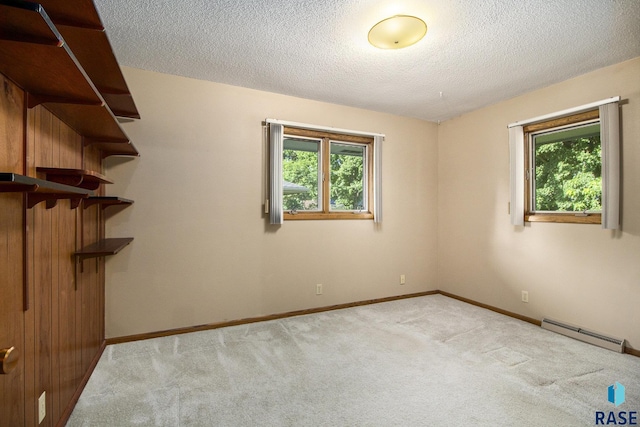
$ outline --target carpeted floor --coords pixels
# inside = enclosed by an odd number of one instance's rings
[[[640,411],[640,358],[624,355],[567,338],[529,324],[440,295],[434,295],[336,311],[123,344],[107,347],[66,426],[511,426],[595,426],[596,411]],[[617,407],[607,401],[607,388],[617,381],[626,387],[626,402]]]

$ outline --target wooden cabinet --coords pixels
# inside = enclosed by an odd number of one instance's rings
[[[104,316],[105,256],[115,254],[131,242],[133,238],[106,238],[104,209],[111,206],[130,206],[134,201],[104,195],[104,186],[110,182],[103,174],[102,159],[112,155],[138,156],[138,152],[120,126],[116,115],[135,119],[139,116],[91,0],[58,1],[50,0],[38,4],[14,0],[0,4],[0,249],[0,372],[7,368],[8,373],[0,374],[0,426],[63,426],[104,348]],[[40,423],[38,400],[44,393],[46,415]],[[3,349],[13,348],[5,362]]]

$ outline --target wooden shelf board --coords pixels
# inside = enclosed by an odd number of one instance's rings
[[[85,139],[85,145],[93,145],[101,151],[104,158],[111,156],[132,156],[136,157],[140,155],[134,145],[130,142],[117,142],[97,140]]]
[[[100,31],[104,30],[101,20],[92,0],[76,0],[72,1],[49,0],[37,0],[45,9],[52,20],[57,25],[70,25]]]
[[[113,255],[117,254],[122,249],[133,241],[133,238],[108,238],[89,245],[80,250],[75,252],[74,256],[80,260],[91,258]]]
[[[84,207],[85,209],[91,206],[96,205],[100,205],[104,209],[110,206],[128,206],[134,203],[135,201],[119,197],[111,196],[92,196],[84,199]]]
[[[97,139],[110,140],[117,143],[127,143],[129,139],[118,123],[114,115],[106,105],[82,105],[66,103],[48,103],[44,106],[73,129],[84,137]]]
[[[95,86],[42,7],[38,4],[23,2],[12,2],[8,4],[0,4],[0,71],[29,94],[29,107],[42,103],[68,125],[85,137],[124,141],[129,141],[127,136]]]
[[[113,52],[109,41],[105,32],[92,30],[80,27],[62,25],[57,28],[94,84],[103,97],[115,116],[140,119],[140,115]],[[56,0],[52,3],[67,5],[71,7],[71,2],[62,2]],[[53,22],[57,24],[56,18],[52,18]],[[48,10],[45,3],[44,8]],[[95,52],[100,52],[99,56]]]
[[[101,184],[112,184],[113,182],[107,179],[105,176],[93,171],[77,169],[54,168],[42,167],[37,167],[36,171],[45,174],[47,181],[50,181],[82,188],[93,190],[98,189]]]
[[[86,189],[26,176],[12,173],[0,173],[0,192],[20,192],[27,193],[27,207],[31,208],[41,202],[46,201],[48,209],[53,208],[59,199],[71,199],[71,207],[76,208],[79,204],[80,200],[93,195],[92,191]]]
[[[74,195],[87,197],[94,194],[93,192],[88,190],[45,180],[12,173],[0,173],[0,191],[5,192],[10,192],[11,185],[16,187],[25,186],[35,187],[30,192]]]

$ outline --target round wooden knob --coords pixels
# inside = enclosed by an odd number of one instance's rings
[[[0,374],[9,374],[17,366],[19,357],[18,358],[18,353],[14,346],[9,348],[0,349]]]

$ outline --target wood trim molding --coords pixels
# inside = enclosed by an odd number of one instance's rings
[[[541,326],[541,321],[536,319],[521,315],[486,304],[443,291],[438,291],[439,294],[473,305],[486,309],[520,320],[533,324],[537,326]]]
[[[599,108],[596,107],[594,110],[551,119],[545,121],[527,125],[523,127],[523,131],[526,133],[534,132],[550,128],[568,125],[585,121],[592,120],[599,118]]]
[[[374,141],[373,137],[359,136],[326,131],[322,131],[284,126],[283,131],[284,135],[318,138],[326,138],[338,141],[370,144]]]
[[[522,315],[447,292],[439,290],[422,292],[354,302],[288,312],[263,316],[195,326],[119,337],[109,338],[105,340],[107,345],[130,342],[147,339],[176,335],[220,328],[280,319],[335,310],[405,299],[438,294],[451,298],[501,314],[541,327],[541,320]],[[640,351],[626,346],[624,352],[633,356],[640,357]],[[86,380],[79,390],[83,390]],[[91,372],[96,365],[92,365]],[[103,347],[99,353],[102,353]]]
[[[438,290],[387,297],[334,305],[288,312],[229,321],[168,330],[125,336],[106,339],[107,345],[123,343],[141,340],[168,336],[214,329],[220,328],[280,319],[335,310],[399,300],[423,296],[438,294]]]
[[[543,222],[566,223],[593,224],[601,224],[601,214],[597,213],[577,216],[575,213],[563,213],[533,214],[529,213],[525,215],[525,221],[530,222]]]
[[[627,354],[629,354],[636,357],[640,357],[640,350],[638,350],[625,346],[624,351]]]

